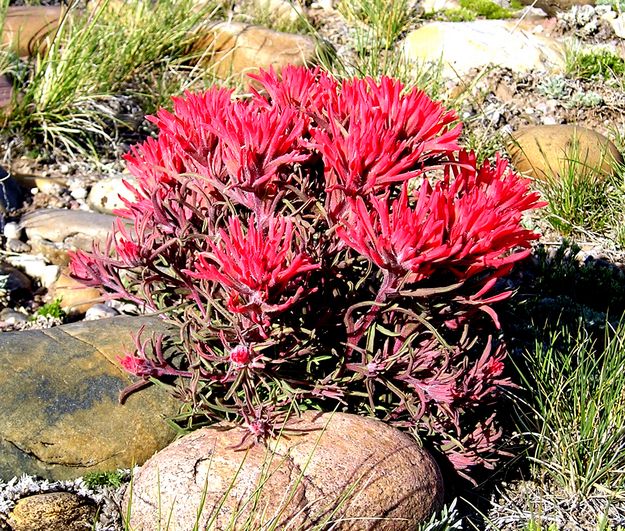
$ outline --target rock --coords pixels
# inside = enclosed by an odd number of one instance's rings
[[[198,528],[205,529],[215,507],[220,507],[211,529],[229,529],[233,518],[240,526],[250,516],[252,529],[259,529],[273,517],[277,529],[291,528],[298,529],[325,528],[329,520],[340,521],[331,529],[344,530],[402,530],[414,528],[435,511],[442,501],[442,481],[438,467],[426,451],[409,436],[377,420],[342,413],[328,414],[306,412],[282,438],[271,443],[273,454],[259,444],[251,446],[248,451],[237,451],[232,448],[240,443],[245,432],[240,428],[228,428],[222,425],[202,429],[185,436],[151,458],[133,478],[131,526],[135,531],[151,531],[164,524],[171,510],[171,520],[182,529],[192,529],[205,493],[205,502]],[[255,490],[261,481],[263,489],[257,497]],[[128,491],[124,500],[127,507],[131,495]],[[160,509],[153,502],[160,499]],[[252,503],[257,503],[254,510],[249,509]],[[348,498],[341,503],[342,495]]]
[[[28,322],[28,316],[20,312],[13,310],[9,308],[4,308],[0,313],[0,322],[3,322],[7,324],[13,324],[21,322]]]
[[[35,210],[22,217],[20,224],[25,230],[34,253],[42,253],[52,264],[65,265],[69,262],[67,251],[78,249],[91,251],[94,242],[104,242],[110,231],[115,217],[109,215],[80,210],[52,209]]]
[[[130,176],[123,177],[112,177],[102,179],[95,183],[91,189],[87,198],[87,204],[95,210],[108,214],[112,214],[114,210],[126,207],[121,198],[133,201],[135,198],[134,194],[124,185],[124,180],[132,186],[136,184],[136,180]]]
[[[0,167],[0,215],[4,214],[12,210],[20,209],[23,204],[23,197],[22,192],[18,183],[4,168]]]
[[[287,0],[254,0],[255,8],[262,13],[266,13],[269,14],[272,20],[292,24],[305,17],[302,7],[298,3]]]
[[[100,319],[114,317],[120,314],[119,312],[113,308],[100,303],[94,305],[86,311],[85,316],[85,321],[99,320]]]
[[[86,189],[82,186],[76,186],[70,188],[70,194],[74,199],[79,200],[85,200],[87,197],[88,193]]]
[[[623,163],[623,157],[613,143],[604,136],[592,130],[582,127],[571,125],[543,125],[524,128],[513,134],[508,146],[508,150],[513,164],[518,171],[536,179],[542,180],[559,174],[569,166],[572,156],[580,162],[575,166],[580,173],[590,173],[599,178],[614,174],[614,162]]]
[[[15,253],[28,253],[32,248],[26,243],[20,240],[12,239],[8,239],[5,244],[6,250]]]
[[[530,5],[542,9],[548,16],[552,17],[559,13],[567,11],[574,6],[587,5],[595,5],[595,0],[521,0],[522,5]]]
[[[90,250],[92,240],[104,241],[111,230],[115,217],[103,214],[80,210],[52,209],[44,209],[31,212],[22,218],[21,225],[26,231],[28,238],[32,240],[46,240],[57,243],[70,243],[79,249]]]
[[[85,531],[93,528],[97,513],[97,506],[92,502],[72,493],[63,491],[38,494],[20,499],[10,513],[8,521],[12,531]]]
[[[460,4],[458,0],[423,0],[420,4],[421,10],[422,8],[424,14],[431,14],[439,12],[450,9],[460,9]]]
[[[315,62],[317,54],[318,43],[314,38],[307,36],[278,32],[262,27],[233,22],[223,22],[211,26],[201,31],[205,34],[194,44],[196,51],[207,53],[207,64],[217,76],[222,78],[239,77],[272,67],[278,72],[287,64],[300,65],[309,65]]]
[[[621,13],[617,16],[612,17],[604,16],[603,15],[602,19],[607,20],[611,26],[616,36],[622,39],[625,39],[625,13]]]
[[[133,347],[132,335],[145,323],[147,338],[152,330],[164,331],[163,321],[153,318],[117,317],[97,322],[79,322],[44,330],[32,330],[3,333],[0,343],[0,389],[0,479],[23,474],[36,475],[52,480],[74,478],[89,472],[108,471],[140,464],[171,441],[175,434],[161,418],[177,413],[178,405],[160,386],[152,386],[131,395],[123,406],[118,403],[119,392],[133,381],[119,365],[116,358]]]
[[[515,21],[491,20],[477,20],[469,22],[434,22],[426,24],[408,34],[403,44],[403,51],[407,60],[421,63],[442,61],[444,65],[444,73],[446,77],[459,78],[468,74],[471,69],[484,67],[491,64],[511,69],[516,72],[528,72],[536,70],[554,73],[564,71],[564,53],[562,44],[553,39],[536,35],[515,27]]]
[[[23,157],[11,160],[11,174],[15,179],[23,188],[28,189],[36,188],[44,193],[56,193],[59,188],[66,188],[68,184],[68,178],[56,171],[52,176],[49,169],[42,169],[37,161]]]
[[[328,11],[334,11],[335,9],[335,0],[318,0],[314,2],[313,2],[311,7],[322,9]]]
[[[60,6],[9,6],[6,12],[2,34],[2,45],[9,48],[21,57],[32,56],[38,51],[44,51],[47,46],[46,40],[56,30],[63,15],[64,9]]]
[[[5,224],[3,230],[3,234],[6,239],[21,239],[22,231],[18,224],[14,222],[10,222]]]
[[[5,74],[0,74],[0,108],[5,109],[9,107],[14,103],[15,99],[15,95],[13,82],[9,76]]]
[[[21,292],[30,291],[32,288],[32,284],[30,278],[20,270],[3,261],[0,261],[0,287],[9,292]]]
[[[69,276],[69,272],[65,269],[49,287],[48,294],[51,300],[61,298],[61,308],[69,314],[84,314],[96,304],[102,301],[102,294],[100,290],[96,288],[86,286]]]
[[[10,264],[21,269],[31,278],[37,279],[43,287],[49,288],[57,279],[60,274],[60,268],[56,265],[50,265],[43,257],[25,254],[21,254],[16,256],[7,256],[6,261]]]

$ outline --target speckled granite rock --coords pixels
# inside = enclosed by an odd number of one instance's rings
[[[116,358],[132,347],[131,333],[136,332],[142,324],[148,325],[148,329],[162,329],[162,322],[154,318],[118,317],[104,321],[80,322],[50,329],[2,333],[0,339],[0,389],[0,478],[9,478],[23,473],[34,474],[50,479],[66,479],[94,471],[107,471],[139,464],[173,440],[174,434],[161,417],[176,414],[178,404],[160,387],[150,387],[130,396],[124,406],[118,403],[119,392],[131,382],[130,376],[118,366]]]
[[[133,481],[131,527],[136,531],[151,531],[159,527],[159,513],[163,526],[169,514],[177,529],[192,529],[205,493],[206,495],[199,526],[203,529],[219,507],[211,529],[229,529],[233,518],[242,525],[248,517],[256,530],[274,517],[278,528],[308,529],[334,521],[333,530],[376,531],[412,529],[431,515],[442,503],[443,489],[440,472],[432,457],[409,436],[377,420],[343,413],[325,414],[306,412],[279,440],[272,443],[273,455],[262,445],[254,445],[246,451],[236,451],[233,447],[240,443],[245,432],[240,428],[217,426],[197,431],[180,439],[150,459],[135,476]],[[254,496],[255,490],[263,481],[262,495]],[[160,514],[155,503],[156,498],[160,500]]]
[[[83,531],[91,529],[96,518],[97,508],[93,502],[82,498],[73,493],[65,492],[52,492],[25,497],[19,500],[12,511],[8,521],[12,531]]]

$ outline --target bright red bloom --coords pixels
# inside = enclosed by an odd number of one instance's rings
[[[456,118],[455,112],[445,109],[441,103],[432,101],[423,91],[415,89],[406,92],[403,83],[384,76],[379,82],[369,78],[352,80],[343,82],[336,97],[328,109],[327,127],[312,129],[313,144],[324,157],[326,182],[329,191],[340,190],[349,195],[359,195],[382,190],[394,183],[402,182],[417,176],[422,172],[425,165],[432,165],[436,158],[458,149],[457,140],[461,131],[461,124],[451,127]]]
[[[275,185],[282,169],[304,161],[310,156],[302,147],[302,136],[308,120],[293,109],[261,108],[248,102],[236,102],[225,109],[224,120],[209,124],[209,129],[219,138],[223,160],[229,177],[228,187],[236,187],[246,191],[253,191],[260,195],[266,192],[275,193]]]
[[[408,185],[404,184],[400,196],[392,200],[388,194],[367,199],[357,198],[348,201],[349,207],[337,229],[338,236],[348,245],[380,267],[401,276],[406,274],[408,282],[416,282],[428,277],[436,270],[452,271],[459,279],[465,279],[487,269],[496,270],[507,266],[527,256],[529,250],[508,254],[514,246],[529,247],[529,242],[538,236],[521,227],[522,212],[542,206],[538,194],[529,191],[529,182],[510,171],[505,161],[498,159],[493,167],[487,161],[477,170],[473,154],[461,153],[459,163],[453,170],[448,171],[445,179],[432,186],[428,180],[423,180],[413,194],[409,194]]]
[[[151,375],[153,371],[153,365],[144,358],[135,356],[135,355],[128,353],[125,356],[116,358],[124,370],[136,376],[142,377]]]
[[[294,66],[288,65],[277,74],[273,69],[255,74],[250,76],[262,85],[269,98],[253,89],[255,100],[260,106],[276,106],[281,109],[294,108],[317,119],[323,115],[324,109],[328,108],[336,96],[339,85],[337,81],[318,67],[312,70]]]
[[[192,277],[221,284],[228,291],[228,308],[234,312],[258,314],[285,310],[312,289],[299,285],[295,287],[294,280],[308,272],[316,269],[320,266],[312,262],[305,252],[298,250],[300,236],[294,228],[293,219],[283,216],[271,217],[263,225],[256,216],[252,215],[249,219],[245,231],[239,218],[233,217],[229,220],[227,230],[220,229],[218,241],[209,241],[210,252],[199,256],[196,265],[196,271],[186,271]],[[258,322],[259,318],[257,314],[254,320]]]
[[[371,412],[383,412],[391,423],[419,430],[462,471],[480,464],[490,466],[500,433],[490,417],[499,386],[511,385],[503,376],[504,352],[498,345],[482,344],[489,324],[470,318],[481,309],[498,321],[491,304],[510,295],[495,288],[500,277],[529,252],[529,242],[537,236],[521,226],[521,214],[540,205],[537,194],[501,160],[477,167],[473,153],[457,152],[461,126],[452,110],[391,78],[338,81],[320,70],[286,66],[279,75],[272,71],[253,76],[262,87],[247,99],[235,99],[229,90],[215,89],[174,99],[172,112],[161,110],[152,118],[160,133],[132,150],[126,158],[137,183],[126,186],[133,192],[104,246],[90,254],[75,252],[71,273],[89,285],[104,286],[109,297],[121,298],[167,317],[179,329],[175,340],[159,335],[143,342],[137,335],[135,352],[119,359],[125,369],[143,379],[126,390],[131,393],[152,378],[192,380],[176,391],[182,399],[209,406],[202,410],[215,419],[225,411],[236,413],[255,438],[269,437],[295,400],[339,400],[352,410],[364,410],[358,397],[367,396]],[[447,333],[462,324],[463,334]]]
[[[89,286],[100,285],[102,284],[98,260],[93,255],[80,250],[70,252],[70,259],[69,268],[71,276],[79,280],[84,284]]]
[[[230,351],[229,358],[234,365],[238,367],[243,367],[247,365],[251,362],[252,356],[251,350],[248,346],[242,345],[238,345]]]

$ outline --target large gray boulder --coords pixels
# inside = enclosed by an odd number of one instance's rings
[[[89,472],[114,470],[140,464],[173,440],[175,434],[163,419],[177,412],[178,405],[162,388],[153,386],[131,395],[123,406],[118,403],[119,392],[134,380],[119,366],[116,358],[133,348],[131,333],[136,333],[141,325],[146,324],[148,330],[163,330],[163,324],[154,318],[118,317],[102,321],[80,322],[45,330],[7,332],[0,334],[0,445],[0,477],[5,479],[25,473],[53,480],[73,478]]]

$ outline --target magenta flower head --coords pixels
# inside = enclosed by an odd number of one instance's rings
[[[246,314],[257,324],[266,321],[267,314],[285,311],[297,301],[312,292],[313,288],[305,286],[306,273],[319,268],[319,264],[315,264],[303,249],[305,243],[290,217],[271,217],[263,222],[253,214],[248,218],[246,228],[238,217],[229,218],[227,229],[220,229],[217,240],[208,242],[210,250],[198,256],[195,269],[185,272],[193,278],[219,284],[224,288],[228,307],[233,312]]]

